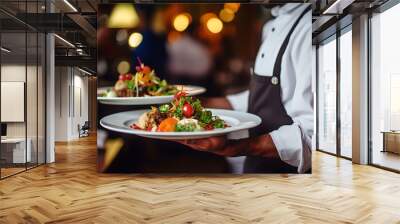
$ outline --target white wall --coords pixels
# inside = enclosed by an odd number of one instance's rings
[[[27,117],[26,121],[18,122],[7,122],[7,138],[25,138],[25,134],[29,140],[29,148],[31,149],[32,161],[36,162],[36,158],[39,159],[38,163],[44,163],[45,144],[44,139],[45,132],[44,127],[45,123],[44,116],[44,96],[45,90],[43,89],[44,85],[43,79],[44,75],[42,72],[42,67],[38,67],[29,65],[13,63],[15,64],[3,64],[1,67],[1,82],[22,82],[26,83],[26,108],[25,106],[25,101],[23,107],[18,109],[20,113],[26,113]],[[3,113],[15,113],[11,107],[2,107],[1,109]],[[20,94],[24,94],[24,90],[20,90]],[[2,95],[2,98],[7,96]],[[37,157],[37,153],[40,155]]]
[[[78,125],[83,125],[85,121],[88,121],[88,78],[76,68],[68,67],[56,67],[56,76],[55,107],[55,128],[55,141],[68,141],[76,139],[79,137],[78,129]]]
[[[69,137],[68,136],[69,129],[68,120],[69,112],[68,110],[69,106],[68,102],[69,98],[68,94],[69,92],[68,87],[69,89],[69,80],[68,71],[69,71],[67,67],[56,67],[55,70],[55,128],[55,141],[67,141]]]
[[[1,66],[1,81],[8,82],[26,82],[25,78],[26,74],[26,68],[28,73],[28,87],[32,87],[27,89],[27,106],[31,108],[27,108],[28,132],[28,138],[30,133],[30,128],[35,131],[36,136],[36,122],[37,118],[36,112],[37,101],[36,96],[36,80],[30,75],[34,75],[36,78],[36,66],[28,66],[16,64],[6,64]],[[25,122],[7,122],[7,133],[8,137],[25,137]],[[8,108],[1,108],[1,110],[8,110]],[[37,105],[40,107],[41,105]]]
[[[2,65],[1,68],[1,81],[8,82],[26,82],[25,77],[26,73],[26,69],[25,64],[23,65],[13,64],[10,64],[6,65]],[[7,123],[7,133],[8,137],[25,137],[25,123],[23,122],[9,122],[11,123]],[[2,111],[8,109],[6,108],[1,108]],[[28,66],[28,70],[31,70],[33,68],[29,67]]]
[[[77,128],[78,124],[83,125],[85,121],[88,121],[88,80],[87,76],[82,76],[82,73],[75,69],[74,72],[75,73],[74,78],[74,93],[73,91],[74,97],[73,95],[75,105],[73,109],[73,114],[72,127],[73,127],[72,131],[72,135],[77,137],[79,133]],[[76,72],[79,72],[77,76]]]

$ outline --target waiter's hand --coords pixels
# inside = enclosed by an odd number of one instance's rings
[[[202,139],[186,140],[178,140],[178,142],[198,151],[204,151],[213,153],[224,156],[242,156],[251,155],[264,157],[269,158],[279,158],[279,155],[270,135],[266,134],[258,137],[236,140],[229,140],[224,136],[206,138]]]
[[[227,140],[226,136],[220,136],[218,137],[213,137],[201,139],[185,140],[178,141],[178,142],[187,146],[193,149],[200,151],[212,152],[213,153],[224,156],[236,156],[238,152],[235,152],[227,146]]]

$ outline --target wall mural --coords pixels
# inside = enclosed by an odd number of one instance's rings
[[[233,3],[217,4],[137,4],[121,3],[99,5],[98,16],[98,129],[98,167],[100,172],[165,173],[311,173],[311,146],[313,131],[312,54],[311,4],[290,3],[271,6]]]

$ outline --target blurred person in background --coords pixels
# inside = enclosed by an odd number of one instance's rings
[[[167,66],[172,82],[187,85],[198,85],[207,87],[207,91],[205,94],[208,96],[213,96],[220,95],[220,92],[217,86],[215,86],[215,81],[213,75],[215,71],[215,56],[211,50],[211,46],[205,41],[198,37],[198,32],[199,24],[193,23],[173,41],[168,42],[167,47],[167,51],[169,56]]]
[[[209,73],[212,67],[212,56],[209,51],[207,47],[203,44],[192,34],[194,25],[193,25],[188,28],[188,31],[184,33],[174,41],[168,44],[167,48],[169,55],[168,69],[177,79],[184,78],[182,79],[200,80],[204,79]]]
[[[249,90],[222,98],[210,98],[203,103],[208,107],[231,109],[250,112],[261,117],[262,121],[261,125],[249,131],[250,137],[237,140],[228,140],[225,136],[194,140],[178,141],[196,150],[210,152],[225,156],[246,156],[243,173],[306,173],[311,171],[311,141],[313,130],[313,104],[311,60],[312,59],[311,22],[312,13],[310,4],[287,3],[270,9],[273,18],[264,25],[262,33],[262,43],[256,58]]]

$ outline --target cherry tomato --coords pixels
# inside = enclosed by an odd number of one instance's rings
[[[132,80],[132,74],[128,74],[130,73],[126,74],[125,73],[124,80]]]
[[[192,106],[191,104],[190,106],[190,104],[186,102],[183,106],[182,110],[183,114],[186,118],[189,118],[193,116],[194,110]]]
[[[142,68],[142,72],[145,74],[147,74],[151,72],[151,71],[150,67],[146,66],[145,66],[143,67]]]
[[[121,74],[120,76],[119,74],[119,80],[124,80],[125,79],[125,75]]]
[[[140,66],[136,66],[135,68],[137,72],[141,72],[142,71],[142,67]]]

